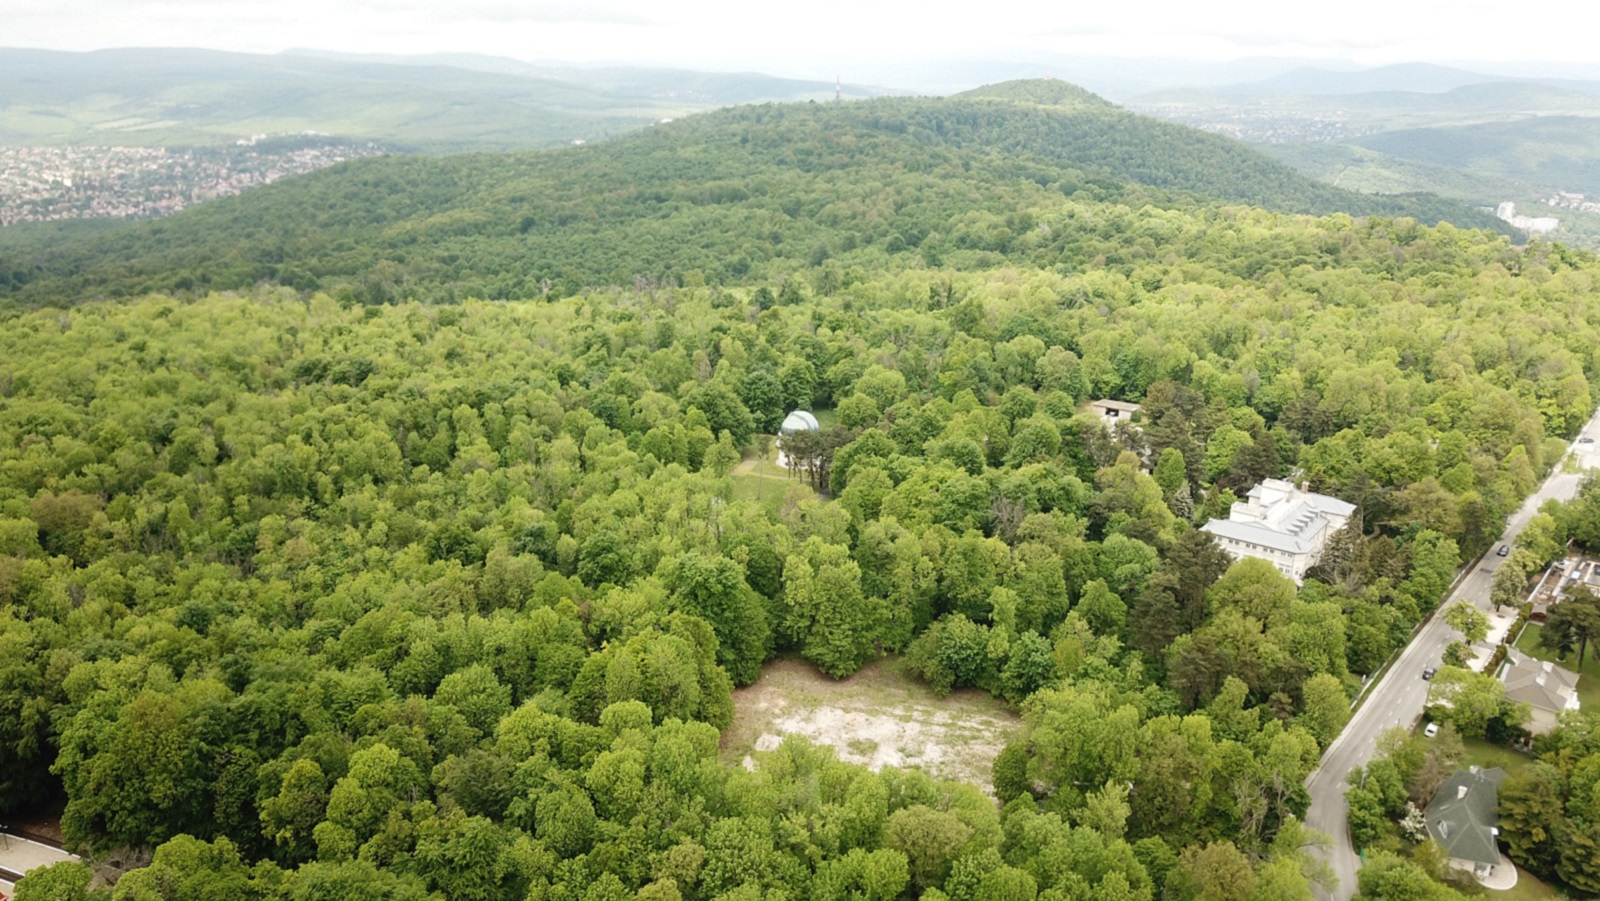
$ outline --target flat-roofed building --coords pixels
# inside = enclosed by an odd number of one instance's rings
[[[1133,415],[1141,409],[1140,404],[1107,399],[1090,401],[1089,407],[1102,421],[1108,430],[1113,429],[1116,424],[1124,422],[1131,422]]]
[[[1255,557],[1272,563],[1297,584],[1303,583],[1305,573],[1316,564],[1331,537],[1345,526],[1355,509],[1354,505],[1336,498],[1308,491],[1285,480],[1267,479],[1249,491],[1245,500],[1232,505],[1228,519],[1212,519],[1202,528],[1217,539],[1219,545],[1234,558]]]

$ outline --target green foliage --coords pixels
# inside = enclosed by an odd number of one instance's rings
[[[1504,780],[1500,791],[1499,826],[1508,854],[1515,863],[1546,880],[1564,884],[1579,892],[1593,893],[1597,884],[1596,834],[1588,813],[1594,802],[1594,775],[1600,744],[1596,744],[1595,714],[1586,712],[1564,715],[1556,730],[1535,740],[1538,762],[1513,773]]]
[[[1099,258],[1118,269],[1140,260],[1209,255],[1178,229],[1144,222],[1143,207],[1195,204],[1194,196],[1297,213],[1403,216],[1484,227],[1497,221],[1451,201],[1348,193],[1308,179],[1235,141],[1129,113],[1101,102],[1058,103],[1024,83],[1015,99],[980,97],[878,99],[859,103],[744,106],[696,116],[582,148],[505,156],[391,157],[367,159],[267,186],[223,204],[205,204],[156,225],[78,229],[79,241],[42,229],[0,235],[0,288],[34,306],[66,293],[136,295],[152,290],[244,289],[262,282],[329,291],[356,303],[565,296],[596,284],[748,283],[752,278],[776,280],[808,267],[835,288],[855,268],[946,266],[987,269],[1003,262],[1076,269]],[[1133,230],[1133,241],[1118,240],[1121,223],[1078,214],[1077,203],[1119,205]],[[1241,247],[1234,257],[1252,279],[1271,264],[1251,259],[1265,250]],[[1137,377],[1121,387],[1135,395],[1144,391]],[[1057,82],[1046,94],[1077,91]],[[512,102],[513,121],[526,111]],[[237,234],[260,236],[241,245]],[[1074,215],[1061,215],[1063,197]]]
[[[1489,622],[1488,617],[1469,602],[1460,601],[1448,608],[1445,613],[1445,620],[1455,630],[1462,633],[1467,643],[1474,644],[1484,641],[1488,632]]]
[[[1481,549],[1547,466],[1552,424],[1588,407],[1568,383],[1591,369],[1600,328],[1575,312],[1594,287],[1591,262],[1472,233],[1380,219],[1296,218],[1243,208],[1158,208],[1158,194],[1058,170],[1023,152],[964,173],[979,136],[1031,142],[1012,101],[974,98],[825,109],[741,110],[676,129],[716,149],[699,163],[669,133],[582,158],[569,191],[546,157],[368,166],[359,203],[392,206],[381,241],[314,231],[284,248],[345,247],[324,274],[359,273],[382,306],[270,288],[181,300],[159,295],[13,314],[0,332],[0,802],[9,808],[62,796],[68,842],[86,850],[147,843],[159,850],[124,890],[163,897],[215,885],[240,897],[674,898],[852,896],[1160,898],[1304,895],[1303,779],[1342,724],[1349,676],[1378,666],[1445,591],[1462,549]],[[938,691],[975,687],[1019,704],[1026,727],[994,766],[1004,818],[981,792],[897,769],[871,775],[797,739],[752,756],[753,771],[718,763],[719,732],[734,720],[733,694],[777,651],[795,651],[838,678],[891,650]],[[1196,511],[1221,510],[1251,480],[1293,470],[1363,510],[1300,588],[1262,561],[1233,561],[1191,523]],[[485,214],[555,203],[576,217],[485,252],[464,225],[450,263],[422,251],[446,225],[398,190],[406,175],[454,171],[463,197],[504,163],[528,171],[467,205]],[[734,493],[743,444],[787,406],[838,400],[841,421],[803,447],[801,481],[758,504]],[[772,246],[747,287],[665,284],[625,253],[734,256]],[[1367,772],[1373,810],[1394,818],[1450,761],[1407,746]],[[371,261],[403,246],[419,295],[482,272],[522,302],[426,306],[401,300],[404,274]],[[1453,694],[1463,732],[1514,722],[1518,711],[1447,668],[1434,685]],[[1141,399],[1140,430],[1109,434],[1077,405],[1097,395]],[[789,241],[831,229],[820,273],[791,266]],[[1025,108],[1050,133],[1074,117],[1124,114],[1073,105]],[[184,263],[159,254],[117,271],[156,285]],[[705,178],[737,160],[718,192],[682,194],[668,171]],[[1586,879],[1564,836],[1526,851]],[[543,292],[538,260],[570,261],[574,282]],[[1555,511],[1550,539],[1583,531],[1582,516]],[[624,222],[660,239],[610,242]],[[330,231],[348,198],[327,197]]]
[[[24,901],[96,901],[107,897],[108,893],[103,890],[91,890],[89,886],[95,875],[89,866],[77,861],[64,861],[29,870],[26,878],[17,883],[14,898]]]
[[[1354,897],[1368,901],[1382,899],[1396,901],[1461,901],[1465,896],[1452,888],[1435,881],[1429,873],[1419,865],[1388,852],[1379,851],[1372,855],[1361,868],[1358,875],[1360,892]]]
[[[1600,189],[1600,176],[1587,158],[1595,146],[1591,117],[1540,116],[1527,128],[1513,128],[1510,123],[1484,122],[1478,124],[1395,130],[1359,139],[1360,146],[1421,163],[1479,171],[1490,176],[1543,185],[1571,185],[1573,190],[1584,192]],[[1545,148],[1543,153],[1529,153],[1534,148]]]
[[[1429,711],[1435,719],[1452,724],[1465,737],[1483,738],[1493,720],[1514,728],[1521,726],[1528,716],[1527,704],[1510,701],[1506,696],[1504,684],[1492,675],[1454,666],[1443,666],[1430,684],[1428,694]]]

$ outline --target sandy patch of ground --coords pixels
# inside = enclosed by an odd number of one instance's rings
[[[722,738],[724,759],[739,761],[752,752],[775,749],[785,734],[797,734],[834,748],[843,761],[865,765],[875,771],[885,766],[919,767],[937,778],[970,782],[989,792],[993,760],[1020,726],[1020,719],[1004,703],[978,691],[960,691],[941,699],[919,681],[899,673],[896,660],[877,661],[846,680],[833,681],[802,660],[782,659],[769,664],[755,683],[734,692],[735,720]]]

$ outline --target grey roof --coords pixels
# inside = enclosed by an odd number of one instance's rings
[[[1313,511],[1348,517],[1355,511],[1356,505],[1332,496],[1301,490],[1292,482],[1280,479],[1266,479],[1251,488],[1246,494],[1247,498],[1263,497],[1270,492],[1294,496],[1294,501],[1281,501],[1301,504]]]
[[[1475,767],[1452,774],[1438,789],[1425,810],[1426,825],[1430,834],[1446,851],[1449,857],[1489,865],[1499,864],[1501,860],[1495,841],[1495,835],[1498,786],[1507,773],[1501,768],[1482,770]]]
[[[1241,541],[1298,554],[1310,553],[1316,548],[1311,542],[1275,529],[1261,523],[1218,519],[1210,519],[1202,530],[1221,537]]]
[[[1514,701],[1526,702],[1536,709],[1559,712],[1568,708],[1568,698],[1574,698],[1578,675],[1557,666],[1529,657],[1524,657],[1513,652],[1508,654],[1507,660],[1500,673],[1500,679],[1505,685],[1506,697]]]
[[[1267,479],[1253,487],[1245,494],[1249,501],[1234,503],[1228,519],[1211,519],[1202,530],[1223,538],[1298,555],[1316,554],[1330,536],[1335,517],[1348,518],[1355,509],[1354,505],[1330,496],[1303,491],[1287,480]]]
[[[1356,505],[1331,496],[1312,493],[1306,496],[1311,499],[1317,509],[1323,512],[1348,517],[1355,511]]]
[[[1140,404],[1107,399],[1099,399],[1091,402],[1091,406],[1103,407],[1109,409],[1113,409],[1125,412],[1136,412],[1141,409]]]

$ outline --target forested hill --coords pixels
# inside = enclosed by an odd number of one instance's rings
[[[1396,216],[1490,228],[1496,220],[1437,198],[1359,196],[1315,182],[1233,141],[1128,113],[1061,82],[1013,82],[952,98],[883,99],[854,103],[736,107],[683,120],[601,144],[526,154],[364,160],[212,203],[166,220],[107,231],[11,229],[0,234],[0,292],[26,305],[54,304],[102,295],[239,288],[267,281],[302,289],[346,290],[361,300],[550,297],[601,284],[728,282],[777,277],[805,268],[945,265],[970,269],[1006,263],[1077,267],[1096,257],[1104,226],[1087,218],[1040,230],[1038,221],[1074,203],[1108,201],[1136,208],[1246,203],[1277,211]]]

